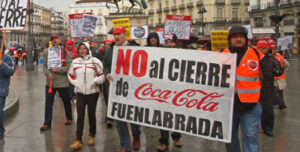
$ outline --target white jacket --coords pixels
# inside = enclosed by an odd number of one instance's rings
[[[71,84],[75,86],[75,92],[78,93],[84,94],[86,95],[96,93],[100,91],[99,87],[100,86],[98,85],[103,83],[105,79],[103,72],[103,66],[101,61],[96,58],[92,57],[91,56],[91,50],[90,52],[90,56],[80,57],[76,58],[72,63],[69,70],[68,74],[68,78]],[[88,43],[84,42],[88,49],[89,47]]]

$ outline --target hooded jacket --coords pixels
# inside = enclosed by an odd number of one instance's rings
[[[69,51],[71,54],[73,58],[74,59],[78,57],[77,52],[77,47],[76,49],[74,41],[70,40],[68,40],[67,42],[66,40],[65,49],[66,53],[68,50],[68,45],[71,44],[72,44],[72,50]]]
[[[155,38],[157,39],[157,43],[156,47],[162,47],[162,44],[161,46],[159,36],[156,32],[153,32],[149,33],[147,40],[147,45],[146,46],[152,47],[150,41],[150,39],[154,37]]]
[[[0,96],[4,96],[4,97],[8,96],[10,83],[10,77],[15,73],[16,69],[16,67],[14,63],[12,58],[8,55],[6,55],[4,49],[5,51],[5,46],[3,46],[2,58],[1,59],[3,63],[4,64],[0,65]],[[2,41],[0,41],[0,47],[1,49],[1,45]]]
[[[71,84],[75,85],[75,91],[76,93],[80,93],[86,95],[96,93],[100,91],[98,85],[103,83],[105,79],[105,78],[103,74],[103,66],[101,61],[94,57],[92,57],[92,54],[89,43],[85,42],[84,42],[79,45],[83,44],[87,47],[89,51],[89,55],[83,57],[79,57],[74,60],[73,61],[68,72],[68,78]]]

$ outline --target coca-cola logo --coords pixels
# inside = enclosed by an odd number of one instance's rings
[[[258,62],[254,60],[248,60],[248,64],[249,68],[250,69],[255,71],[258,67]]]
[[[200,110],[213,112],[217,110],[218,108],[219,103],[214,100],[221,97],[225,95],[224,94],[220,94],[216,92],[208,93],[202,90],[189,89],[181,90],[183,91],[163,90],[158,88],[154,88],[152,83],[146,83],[137,88],[135,92],[135,97],[140,100],[148,100],[157,101],[161,103],[173,104],[175,106],[184,106],[187,108],[194,108]]]

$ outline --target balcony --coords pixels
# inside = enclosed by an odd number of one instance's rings
[[[291,0],[281,0],[280,3],[280,7],[289,7],[293,5],[291,4],[293,4]]]
[[[147,12],[150,14],[154,14],[154,10],[152,9],[151,9]]]
[[[204,21],[201,17],[201,19],[196,19],[196,24],[202,24],[206,22],[204,17]]]
[[[183,4],[182,3],[179,7],[179,9],[185,9],[185,5]]]
[[[175,5],[174,4],[171,8],[172,12],[174,10],[177,10],[177,6]]]
[[[215,17],[214,19],[213,17],[213,22],[217,24],[222,24],[227,23],[228,19],[229,18],[223,17]]]
[[[215,4],[225,4],[225,0],[216,0]]]
[[[169,12],[170,8],[169,10],[169,7],[165,7],[164,10],[164,12]]]
[[[249,0],[245,0],[244,4],[245,2],[245,5],[249,5],[250,4]]]
[[[271,9],[275,8],[275,3],[273,2],[268,2],[267,5],[267,9]]]
[[[232,24],[236,24],[241,23],[241,18],[239,18],[233,17],[235,18],[231,18],[231,22]]]
[[[202,6],[203,4],[203,0],[199,0],[196,2],[196,6]]]
[[[193,6],[193,2],[190,2],[187,4],[187,8],[192,8]]]
[[[263,27],[263,22],[256,22],[255,25],[255,27]]]
[[[234,5],[240,5],[241,4],[240,0],[231,0],[231,4]]]
[[[259,11],[261,7],[260,5],[252,5],[251,7],[251,11]]]
[[[284,20],[284,25],[294,25],[295,23],[294,19],[290,19],[288,20]]]
[[[158,13],[162,13],[162,8],[159,8],[155,11]]]

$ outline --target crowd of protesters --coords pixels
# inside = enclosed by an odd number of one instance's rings
[[[234,26],[229,30],[228,41],[229,47],[216,51],[222,53],[237,53],[237,66],[235,90],[232,131],[232,142],[225,145],[228,152],[239,152],[243,149],[244,152],[259,152],[259,146],[258,141],[259,125],[261,124],[264,134],[271,137],[273,136],[274,117],[273,107],[278,104],[280,110],[287,108],[284,100],[283,91],[286,87],[285,70],[289,65],[282,55],[278,53],[274,40],[261,40],[257,42],[257,45],[253,45],[247,36],[247,29],[241,26]],[[61,67],[48,68],[47,60],[48,50],[44,50],[46,59],[43,68],[46,77],[45,96],[45,119],[40,131],[47,131],[51,128],[53,105],[55,94],[58,91],[64,105],[66,118],[65,125],[71,125],[73,122],[71,103],[76,99],[76,109],[77,113],[76,130],[76,139],[70,147],[73,150],[81,149],[83,145],[82,138],[84,127],[85,110],[88,109],[89,128],[89,134],[88,145],[92,147],[95,143],[96,127],[96,110],[98,98],[102,97],[108,106],[109,84],[114,80],[111,74],[113,46],[140,46],[134,41],[128,41],[126,38],[126,31],[124,27],[118,27],[113,30],[114,39],[108,39],[104,41],[104,46],[99,49],[96,48],[94,42],[88,41],[82,42],[76,47],[74,42],[69,40],[62,46],[60,37],[56,35],[51,36],[52,47],[55,47],[61,51]],[[129,152],[140,149],[141,141],[140,137],[141,133],[140,126],[132,123],[129,131],[128,122],[116,120],[106,117],[105,121],[107,128],[112,128],[114,121],[120,138],[121,152]],[[9,56],[3,55],[0,61],[0,90],[5,90],[0,92],[0,136],[4,136],[3,118],[3,110],[6,97],[8,93],[9,77],[15,72],[15,65],[13,61]],[[161,44],[159,36],[155,31],[148,34],[147,44],[144,46],[151,47],[183,48],[192,49],[198,49],[193,43],[185,42],[180,43],[175,34],[165,36],[165,41],[164,45]],[[156,149],[159,151],[164,151],[168,150],[169,144],[169,131],[164,130],[160,130],[160,135],[159,144]],[[171,135],[173,141],[173,145],[177,147],[182,147],[181,134],[174,131]],[[206,45],[201,46],[201,50],[211,50],[211,45],[209,41]],[[239,139],[239,127],[241,127],[242,136],[242,140]],[[178,44],[185,44],[183,47]],[[130,132],[133,138],[132,143]],[[242,148],[239,142],[242,141]],[[249,64],[250,61],[254,63]]]

